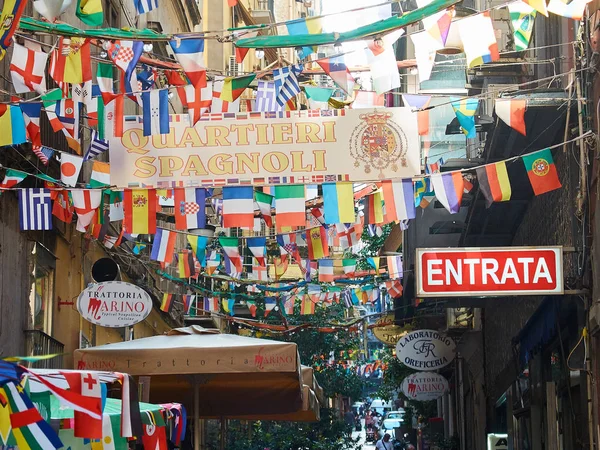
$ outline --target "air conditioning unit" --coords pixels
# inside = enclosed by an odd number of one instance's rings
[[[228,76],[238,76],[240,72],[240,66],[236,61],[236,56],[234,55],[230,55],[229,57],[228,72]]]

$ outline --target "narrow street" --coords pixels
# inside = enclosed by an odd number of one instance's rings
[[[366,442],[367,429],[378,429],[382,450],[600,450],[600,39],[600,0],[1,0],[0,11],[0,450],[375,450],[377,442]],[[361,431],[352,429],[360,416]]]
[[[365,435],[364,420],[362,420],[363,425],[361,431],[356,432],[356,430],[352,435],[353,439],[355,439],[359,438],[359,444],[363,450],[373,450],[375,449],[375,445],[371,443],[366,443],[365,440]]]

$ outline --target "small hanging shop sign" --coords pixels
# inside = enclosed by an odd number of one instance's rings
[[[499,296],[528,295],[561,295],[564,291],[562,261],[562,247],[491,247],[489,248],[447,248],[417,249],[416,280],[416,297]]]
[[[411,400],[422,401],[428,401],[435,400],[444,395],[444,393],[448,391],[448,381],[441,375],[434,372],[419,372],[410,375],[403,380],[401,387],[402,392]]]
[[[79,295],[77,305],[78,310],[82,317],[90,322],[104,327],[117,328],[135,325],[143,320],[150,314],[153,305],[149,294],[140,287],[126,282],[116,281],[110,281],[90,285]]]
[[[456,348],[454,341],[449,337],[443,335],[439,332],[434,330],[418,330],[407,334],[400,339],[396,346],[396,355],[399,360],[408,367],[417,370],[437,370],[451,363],[455,356]]]
[[[388,314],[380,318],[374,325],[372,331],[375,337],[384,344],[391,346],[395,346],[400,338],[413,329],[410,325],[400,326],[395,324],[394,313]]]

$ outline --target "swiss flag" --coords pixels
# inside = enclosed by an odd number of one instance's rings
[[[72,373],[64,372],[63,374],[69,385],[70,390],[91,399],[96,403],[99,410],[102,408],[102,393],[101,384],[97,374],[89,372],[82,372]],[[102,439],[103,435],[102,422],[102,418],[95,418],[81,411],[74,411],[74,436],[79,438],[94,439]]]
[[[167,450],[166,430],[165,427],[159,427],[155,425],[144,425],[144,433],[142,439],[143,446],[145,450]]]

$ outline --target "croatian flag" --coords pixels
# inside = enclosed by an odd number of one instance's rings
[[[176,229],[183,230],[198,228],[204,228],[206,224],[205,204],[206,198],[206,192],[204,188],[176,188],[174,191],[174,210]]]
[[[135,71],[136,66],[143,52],[143,46],[145,44],[141,41],[116,41],[108,51],[108,57],[124,72],[125,80],[130,80]]]
[[[159,134],[169,134],[169,112],[168,89],[162,89],[158,90],[153,90],[142,93],[143,119],[143,136],[149,136]]]
[[[32,189],[19,189],[20,219],[21,231],[34,230],[52,230],[51,199],[51,191],[46,189],[30,188]]]

